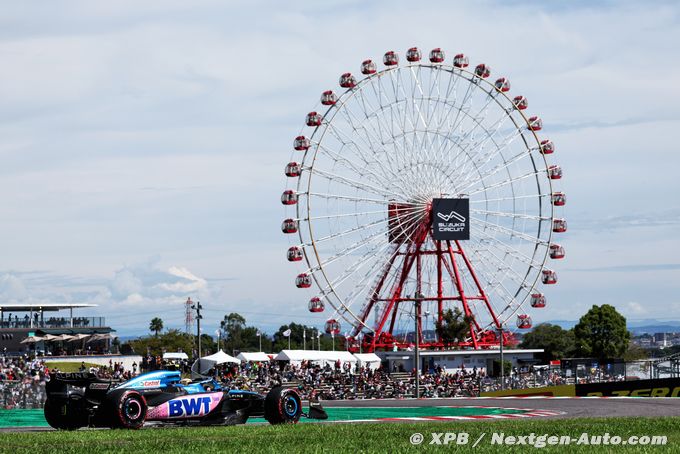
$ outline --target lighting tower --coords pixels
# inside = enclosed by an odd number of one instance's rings
[[[185,333],[190,334],[192,330],[194,317],[193,316],[193,312],[192,307],[193,303],[189,297],[185,303]]]

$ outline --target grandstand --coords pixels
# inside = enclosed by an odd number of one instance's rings
[[[115,337],[114,330],[106,325],[104,317],[74,316],[74,310],[96,307],[98,305],[81,303],[41,304],[0,304],[0,352],[8,355],[27,354],[43,354],[50,355],[73,354],[77,355],[95,352],[105,352],[110,350],[111,339]]]

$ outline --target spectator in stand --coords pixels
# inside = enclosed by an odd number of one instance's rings
[[[401,398],[415,396],[415,370],[409,374],[393,370],[391,374],[381,368],[374,370],[357,364],[354,368],[349,362],[317,363],[306,361],[294,365],[273,361],[269,362],[246,362],[239,364],[222,364],[215,369],[214,376],[228,389],[245,389],[265,394],[273,387],[280,385],[296,388],[303,399],[316,397],[323,400]],[[50,371],[44,362],[23,357],[11,358],[4,356],[0,359],[0,408],[40,408],[45,399],[45,384],[49,379]],[[500,389],[500,381],[486,376],[485,371],[476,368],[468,369],[464,367],[450,371],[440,365],[436,364],[419,377],[422,397],[442,398],[468,396],[477,396],[480,392]],[[558,371],[543,370],[514,371],[504,379],[504,389],[557,385],[566,383],[565,377]],[[137,374],[137,364],[132,364],[132,370],[127,370],[112,357],[108,366],[95,366],[89,371],[100,377],[113,380],[127,380]],[[594,369],[587,376],[578,378],[580,382],[623,380],[623,376],[613,376]],[[162,365],[159,357],[148,355],[142,359],[140,372],[155,370]],[[190,363],[185,361],[181,364],[184,375],[189,373]],[[86,367],[83,361],[79,370],[84,371]]]
[[[49,370],[48,363],[35,359],[31,360],[27,356],[15,357],[8,357],[4,355],[0,359],[0,408],[4,409],[25,408],[42,408],[46,397],[45,390],[45,385],[49,378],[50,372],[59,372],[59,369]],[[122,363],[112,362],[110,367],[106,366],[93,367],[89,370],[101,378],[124,381],[132,378],[133,373],[123,367]],[[84,372],[86,363],[82,362],[79,369]]]

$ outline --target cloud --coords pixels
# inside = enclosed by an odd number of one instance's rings
[[[645,228],[672,227],[680,225],[680,210],[676,209],[667,210],[652,212],[635,211],[635,213],[615,216],[602,215],[601,217],[595,218],[591,215],[579,216],[577,222],[571,223],[579,230],[587,229],[597,231],[611,231],[624,229]]]
[[[636,272],[659,271],[667,271],[680,270],[680,264],[637,264],[633,265],[628,265],[608,266],[592,268],[569,269],[565,271],[591,272]]]
[[[20,302],[24,300],[28,297],[28,293],[22,280],[17,276],[10,274],[5,274],[0,277],[0,298],[3,302],[14,303]]]
[[[160,259],[156,257],[142,263],[123,267],[116,272],[109,287],[111,294],[115,301],[128,304],[143,301],[147,302],[156,300],[164,302],[170,299],[181,302],[183,298],[210,294],[211,290],[206,280],[197,276],[185,267],[176,266],[162,267],[160,263]]]
[[[622,308],[625,315],[633,318],[643,316],[648,314],[648,312],[644,306],[637,302],[631,301],[626,303],[624,307]]]
[[[435,1],[416,6],[411,2],[250,2],[234,4],[216,1],[95,2],[71,0],[48,3],[38,10],[14,1],[5,5],[0,23],[0,53],[4,56],[0,78],[0,185],[3,238],[3,259],[15,269],[0,281],[0,296],[7,299],[94,302],[119,330],[140,323],[149,311],[162,312],[182,323],[182,302],[189,294],[210,301],[216,316],[228,311],[253,311],[248,322],[277,324],[310,316],[305,309],[309,294],[291,284],[296,272],[283,257],[287,244],[278,229],[283,213],[277,198],[288,184],[281,171],[291,157],[291,142],[323,89],[336,88],[339,73],[355,71],[364,58],[378,59],[389,48],[402,53],[410,46],[445,48],[448,61],[459,50],[469,55],[472,63],[489,63],[494,77],[507,76],[512,82],[512,95],[527,95],[530,113],[542,115],[545,127],[540,136],[553,138],[558,148],[549,161],[563,166],[570,234],[559,239],[569,254],[556,270],[618,271],[615,286],[582,273],[574,280],[566,273],[551,294],[546,317],[573,316],[573,307],[586,308],[604,298],[627,302],[629,293],[656,291],[646,307],[652,314],[665,314],[665,301],[680,291],[679,284],[646,272],[642,283],[635,273],[672,269],[680,243],[674,233],[680,222],[673,171],[680,167],[680,155],[675,151],[680,70],[676,44],[680,39],[678,3],[658,1],[653,8],[640,2],[570,2],[493,1],[466,3]]]
[[[142,284],[141,280],[137,278],[132,270],[125,269],[117,271],[110,288],[113,296],[120,298],[125,298],[132,294],[137,294],[140,290],[141,292]]]
[[[188,267],[173,265],[163,265],[160,256],[154,256],[138,263],[121,267],[108,278],[74,278],[45,271],[38,271],[7,273],[0,275],[0,299],[7,303],[86,303],[98,305],[98,307],[80,310],[82,316],[104,316],[108,325],[124,334],[137,333],[146,329],[147,318],[155,315],[162,316],[168,327],[183,327],[184,303],[188,297],[198,300],[206,299],[211,302],[224,296],[223,284],[233,279],[227,278],[208,281],[191,271]]]
[[[574,132],[585,129],[592,128],[598,129],[607,128],[617,128],[627,126],[652,124],[662,121],[667,121],[676,122],[680,120],[679,118],[661,118],[657,116],[645,116],[647,117],[627,118],[616,121],[591,120],[571,123],[552,123],[548,126],[551,132]]]

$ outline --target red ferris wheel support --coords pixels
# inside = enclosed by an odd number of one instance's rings
[[[477,276],[471,263],[459,241],[436,241],[431,233],[429,215],[415,231],[410,240],[395,245],[395,251],[385,265],[371,293],[371,297],[359,315],[364,326],[368,326],[367,318],[378,303],[384,305],[373,328],[374,333],[364,334],[361,347],[354,341],[361,330],[361,325],[356,327],[348,340],[349,350],[353,352],[382,350],[409,347],[413,343],[398,339],[394,332],[396,322],[400,307],[404,304],[412,304],[416,301],[436,301],[437,311],[436,318],[438,323],[442,323],[448,302],[458,302],[464,315],[471,320],[469,326],[469,338],[455,343],[446,343],[438,337],[434,340],[423,339],[422,318],[420,313],[416,314],[420,348],[428,349],[437,349],[458,346],[479,349],[499,347],[500,341],[499,335],[495,330],[483,329],[478,323],[470,306],[472,301],[482,301],[490,316],[496,329],[501,330],[501,324]],[[422,265],[425,260],[435,260],[437,273],[437,295],[426,295],[422,293]],[[472,277],[475,293],[471,294],[465,291],[462,276],[465,271]],[[405,283],[415,276],[416,294],[412,297],[403,294]],[[515,340],[510,332],[504,332],[504,345],[512,344]],[[444,288],[454,288],[457,294],[444,295]],[[398,276],[390,286],[386,286],[391,274]],[[450,280],[451,286],[445,285],[445,280]]]

